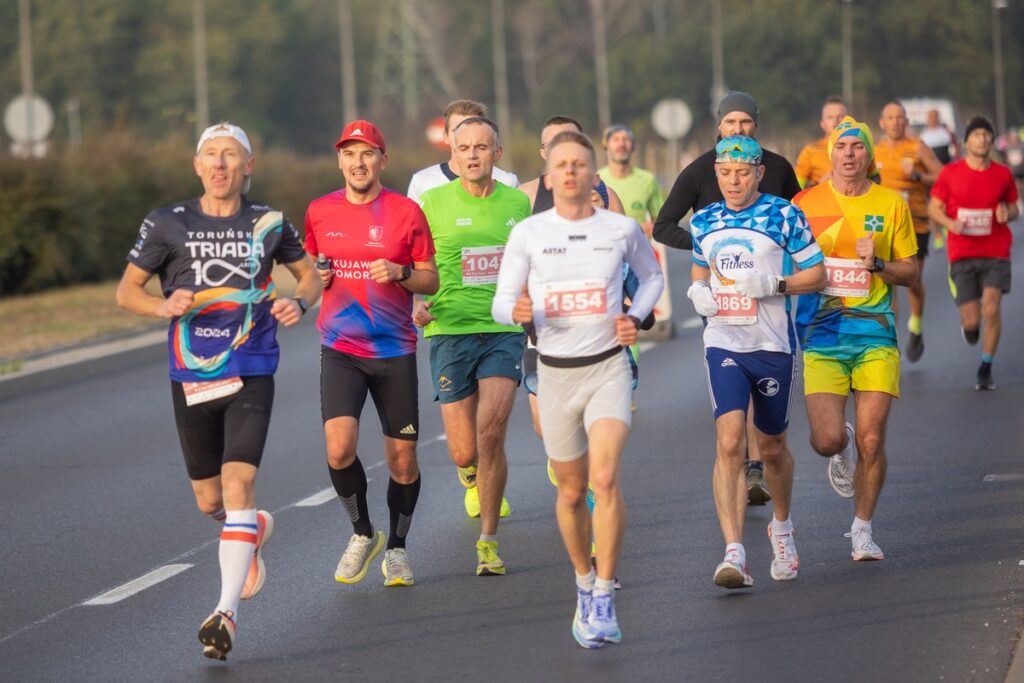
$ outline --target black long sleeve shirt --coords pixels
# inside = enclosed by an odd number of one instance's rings
[[[679,226],[679,222],[690,211],[697,211],[712,203],[723,200],[714,169],[716,151],[712,149],[698,157],[680,173],[656,219],[653,231],[653,238],[669,247],[688,250],[692,249],[692,236],[687,230]],[[791,164],[782,156],[764,148],[762,162],[765,167],[765,173],[758,187],[760,192],[781,197],[788,200],[792,199],[801,189]]]

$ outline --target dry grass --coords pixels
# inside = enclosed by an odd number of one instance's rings
[[[30,295],[0,298],[0,362],[10,363],[24,357],[120,333],[165,327],[166,323],[158,319],[139,316],[121,310],[115,303],[116,280],[96,284],[82,285]],[[294,280],[284,267],[277,267],[273,274],[281,295],[290,295],[294,289]],[[155,277],[147,288],[153,293],[160,292]]]

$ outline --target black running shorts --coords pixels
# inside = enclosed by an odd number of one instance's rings
[[[188,474],[191,480],[202,480],[220,475],[222,463],[231,461],[248,463],[256,467],[260,464],[267,435],[274,395],[274,377],[268,375],[243,377],[244,387],[236,394],[196,405],[187,406],[181,383],[172,381],[171,385],[176,424]]]
[[[328,347],[321,346],[321,402],[323,422],[338,417],[353,417],[359,420],[368,392],[372,396],[384,435],[397,439],[413,441],[418,440],[418,379],[415,353],[391,358],[366,358],[344,353]]]

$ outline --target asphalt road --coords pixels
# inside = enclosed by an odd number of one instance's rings
[[[1024,618],[1024,294],[1005,299],[1003,342],[995,363],[996,392],[977,393],[973,387],[979,352],[961,342],[955,310],[945,290],[943,253],[929,262],[925,358],[903,368],[903,395],[889,420],[889,478],[873,526],[887,560],[855,564],[848,554],[852,504],[834,496],[825,479],[825,461],[809,451],[803,402],[797,397],[789,438],[797,464],[793,517],[802,564],[798,580],[779,584],[769,578],[768,507],[748,511],[746,545],[756,586],[746,591],[723,591],[710,582],[723,548],[709,488],[715,436],[704,376],[699,331],[684,295],[685,255],[670,256],[679,335],[643,353],[639,405],[622,475],[630,515],[617,599],[623,644],[590,652],[577,647],[569,631],[574,603],[573,575],[558,536],[541,445],[532,433],[524,397],[515,406],[509,438],[511,516],[499,530],[507,577],[474,576],[477,523],[464,518],[461,489],[447,455],[438,408],[430,401],[425,354],[421,354],[421,462],[424,483],[409,546],[417,581],[415,587],[384,589],[377,567],[356,587],[335,583],[332,572],[351,530],[337,499],[314,495],[329,487],[319,418],[316,333],[311,320],[280,334],[283,352],[272,425],[259,483],[259,505],[276,513],[277,529],[265,552],[270,577],[262,593],[241,607],[237,646],[225,664],[203,658],[194,632],[218,599],[217,527],[195,511],[174,431],[165,362],[139,361],[94,378],[68,370],[66,383],[0,401],[0,679],[14,681],[269,680],[908,681],[1005,681]],[[387,515],[379,427],[371,405],[365,414],[360,454],[369,470],[372,518],[386,529]],[[174,575],[114,603],[101,596],[155,571]],[[1014,279],[1024,282],[1019,248]]]

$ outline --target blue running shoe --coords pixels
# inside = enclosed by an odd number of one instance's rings
[[[593,596],[590,613],[587,622],[590,633],[589,639],[605,643],[620,643],[622,635],[616,619],[613,593],[600,593]]]
[[[602,648],[605,642],[594,639],[589,627],[588,620],[592,609],[593,593],[577,587],[577,605],[572,626],[572,634],[580,646],[586,649]]]

